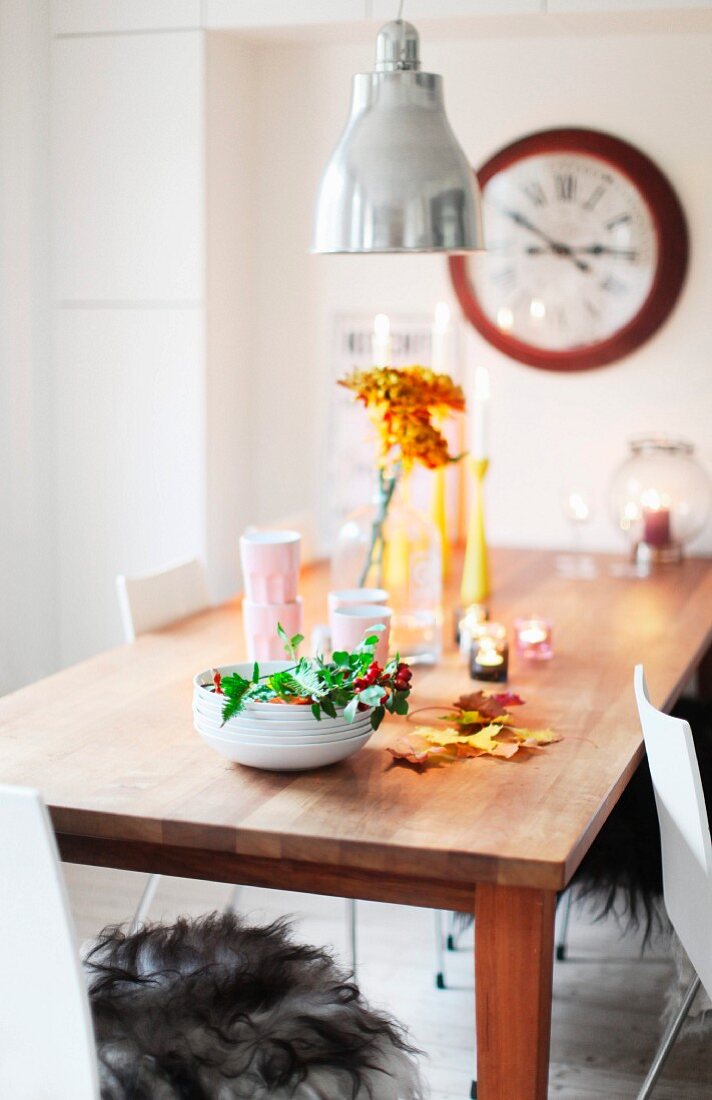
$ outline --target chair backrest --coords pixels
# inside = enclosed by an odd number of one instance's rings
[[[0,1096],[17,1100],[58,1100],[59,1096],[80,1100],[97,1100],[100,1093],[89,1004],[49,815],[37,790],[0,786],[0,1007]]]
[[[168,625],[182,618],[200,611],[210,606],[204,564],[197,559],[189,559],[165,567],[154,573],[131,577],[120,574],[116,580],[118,598],[126,642],[132,642],[139,635]]]
[[[677,934],[708,994],[712,996],[712,938],[709,933],[712,922],[712,845],[703,788],[692,734],[688,722],[659,712],[650,702],[643,667],[637,665],[634,676],[635,691],[655,795],[661,836],[664,894],[666,909]]]

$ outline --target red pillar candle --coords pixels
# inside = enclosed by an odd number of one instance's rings
[[[669,507],[643,507],[643,540],[647,545],[658,548],[667,546],[671,544],[670,513]]]

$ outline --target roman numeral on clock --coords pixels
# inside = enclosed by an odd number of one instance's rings
[[[605,193],[606,187],[599,184],[593,190],[586,201],[582,205],[583,209],[590,211],[592,211]]]
[[[528,184],[524,187],[524,192],[530,200],[535,206],[543,206],[547,202],[545,193],[540,183],[535,181]]]
[[[512,286],[516,281],[516,273],[514,267],[505,267],[491,273],[491,281],[502,288],[507,288]]]
[[[631,215],[627,213],[623,213],[616,216],[605,223],[605,227],[610,231],[617,225],[629,223],[631,220]]]
[[[602,289],[612,294],[617,295],[626,291],[628,286],[614,276],[609,275],[600,284]]]
[[[571,174],[557,174],[555,177],[555,187],[557,198],[561,201],[571,201],[576,197],[577,183],[577,179]]]

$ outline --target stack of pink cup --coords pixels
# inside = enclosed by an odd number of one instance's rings
[[[286,530],[247,531],[240,539],[241,558],[245,590],[243,605],[243,620],[249,661],[267,661],[283,659],[285,655],[282,641],[277,634],[278,623],[282,626],[289,637],[302,632],[303,616],[302,600],[297,593],[299,577],[301,536],[298,532]]]

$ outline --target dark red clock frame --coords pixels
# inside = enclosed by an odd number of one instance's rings
[[[675,305],[683,285],[688,265],[689,242],[686,218],[676,194],[668,180],[650,158],[629,143],[606,133],[582,128],[557,128],[534,133],[501,149],[475,173],[481,188],[495,175],[524,157],[555,153],[587,154],[606,162],[630,180],[648,206],[657,240],[657,266],[650,292],[638,312],[616,333],[602,341],[566,350],[549,350],[528,344],[501,330],[485,315],[468,274],[466,255],[449,256],[451,280],[461,306],[467,318],[488,342],[513,359],[538,368],[556,371],[584,370],[603,366],[618,360],[638,347],[660,327]]]

